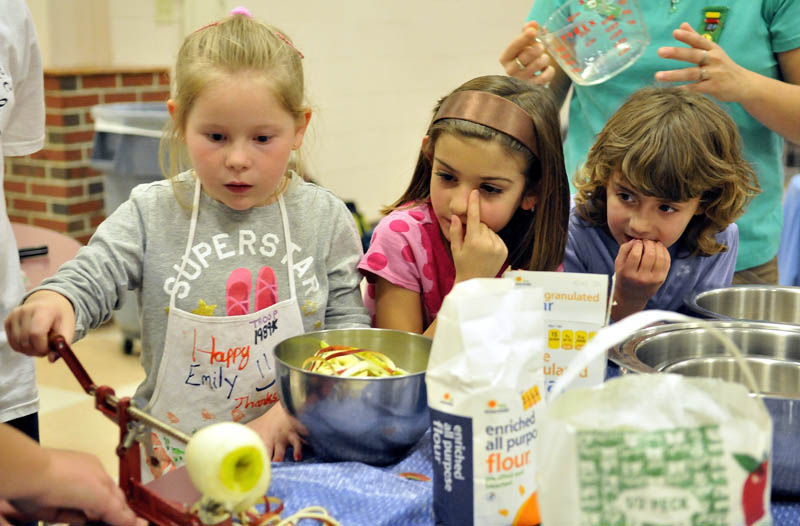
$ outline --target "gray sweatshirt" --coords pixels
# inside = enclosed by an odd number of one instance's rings
[[[99,226],[87,246],[81,248],[75,259],[62,266],[56,275],[44,281],[39,288],[57,291],[72,301],[76,314],[76,339],[107,320],[120,305],[126,289],[136,290],[142,330],[142,363],[147,376],[136,392],[135,399],[141,406],[149,400],[153,392],[164,346],[170,293],[177,286],[176,307],[186,311],[215,316],[226,316],[226,283],[233,270],[244,267],[251,271],[254,282],[261,266],[273,267],[278,285],[278,302],[290,297],[284,231],[278,202],[240,212],[233,210],[202,193],[194,241],[181,279],[177,279],[189,234],[194,178],[182,173],[173,183],[162,181],[136,186],[127,200]],[[296,293],[306,331],[347,327],[369,327],[369,317],[363,305],[359,286],[361,277],[356,267],[362,255],[362,249],[353,218],[343,202],[329,191],[294,176],[282,198],[286,205],[293,250]],[[250,303],[252,312],[255,302],[253,289]]]

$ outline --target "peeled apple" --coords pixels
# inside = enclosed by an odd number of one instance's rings
[[[233,512],[245,511],[265,495],[271,478],[271,467],[264,443],[257,433],[244,425],[232,422],[224,422],[210,425],[199,430],[192,435],[185,452],[186,467],[192,482],[203,495],[203,500],[218,503]]]

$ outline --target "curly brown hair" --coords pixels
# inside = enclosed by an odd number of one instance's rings
[[[534,192],[539,200],[535,211],[518,209],[507,225],[498,234],[504,241],[509,251],[508,262],[511,268],[547,271],[554,271],[562,263],[566,246],[569,211],[569,187],[564,162],[557,107],[549,89],[532,85],[515,78],[499,75],[490,75],[476,78],[466,82],[438,101],[433,110],[434,117],[445,100],[455,93],[467,90],[484,91],[506,98],[521,108],[530,116],[539,151],[537,155],[516,139],[487,126],[461,119],[449,118],[430,123],[426,133],[429,138],[425,150],[421,150],[409,186],[395,203],[381,210],[385,214],[413,203],[423,203],[430,197],[431,158],[437,139],[445,134],[497,142],[510,151],[522,153],[526,163],[524,193]]]
[[[741,155],[741,141],[736,125],[729,115],[707,96],[676,87],[649,87],[635,92],[610,118],[600,133],[575,181],[578,192],[575,196],[576,213],[590,224],[607,228],[606,215],[607,184],[615,173],[637,193],[673,202],[681,202],[700,197],[700,213],[691,219],[680,239],[681,247],[691,255],[707,256],[728,250],[725,245],[718,243],[715,236],[743,214],[748,203],[760,190],[754,171]]]

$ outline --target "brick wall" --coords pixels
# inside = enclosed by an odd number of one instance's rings
[[[64,233],[84,243],[88,241],[97,225],[105,218],[102,174],[93,170],[90,161],[94,132],[90,109],[95,104],[126,102],[166,101],[169,95],[168,70],[164,68],[148,69],[138,68],[134,70],[121,69],[109,70],[47,70],[44,76],[46,115],[46,137],[43,149],[35,154],[25,157],[6,158],[4,187],[9,217],[12,221],[36,225]]]

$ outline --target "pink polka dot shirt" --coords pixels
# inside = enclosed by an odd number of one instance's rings
[[[358,267],[368,280],[364,301],[371,314],[374,324],[375,306],[375,277],[380,277],[395,285],[421,294],[423,299],[423,315],[425,329],[433,322],[447,293],[452,289],[455,278],[455,267],[440,232],[430,202],[412,207],[393,211],[381,220],[374,230],[369,248]]]

